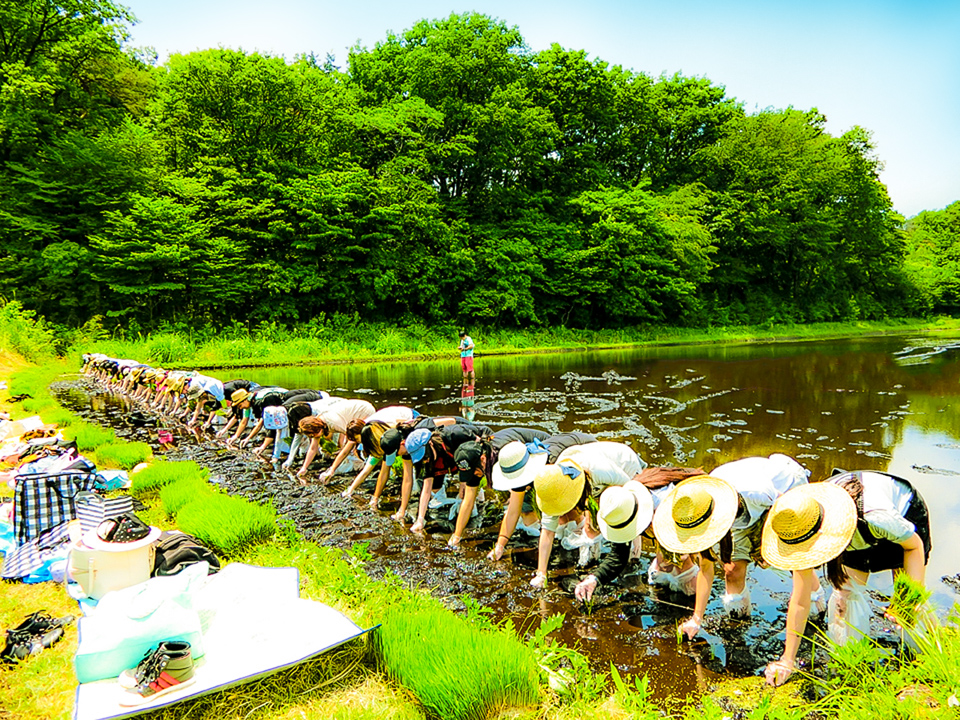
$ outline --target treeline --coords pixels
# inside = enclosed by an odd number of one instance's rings
[[[0,0],[0,293],[58,324],[78,325],[97,315],[126,330],[182,324],[299,323],[346,317],[363,321],[484,324],[499,327],[693,325],[873,318],[955,307],[958,295],[944,292],[926,269],[944,258],[940,248],[908,254],[903,219],[892,208],[868,133],[860,127],[833,138],[818,111],[773,110],[752,114],[705,77],[649,77],[558,46],[534,54],[514,27],[476,13],[423,22],[370,48],[353,48],[344,69],[309,54],[292,61],[220,48],[171,57],[162,67],[124,45],[131,18],[126,9],[107,0]]]

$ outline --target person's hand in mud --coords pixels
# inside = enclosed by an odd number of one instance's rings
[[[697,635],[701,628],[702,619],[695,615],[693,616],[680,625],[680,631],[685,638],[685,639],[692,640]]]
[[[582,602],[588,602],[592,600],[595,591],[600,583],[594,575],[589,575],[579,582],[574,589],[574,595],[576,599]]]
[[[328,470],[321,473],[318,479],[321,484],[324,485],[328,484],[332,477],[333,477],[333,473]]]
[[[424,529],[425,525],[422,520],[418,519],[410,528],[411,532],[416,533],[422,533]]]
[[[790,679],[796,669],[794,663],[781,659],[768,664],[765,670],[766,683],[774,687],[778,687],[782,685]]]
[[[452,549],[458,549],[461,541],[461,537],[455,534],[449,538],[447,543],[448,547]]]
[[[530,584],[532,587],[540,589],[545,588],[547,580],[546,574],[540,571],[537,571],[532,579],[531,578]]]
[[[487,555],[487,560],[497,561],[501,560],[504,555],[505,547],[498,544],[496,544]]]
[[[241,449],[245,449],[250,442],[250,438],[249,437],[243,439],[239,441],[239,443],[238,447]]]

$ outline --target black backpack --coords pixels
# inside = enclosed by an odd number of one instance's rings
[[[185,533],[163,532],[156,548],[152,576],[167,576],[176,574],[189,565],[205,560],[209,565],[209,574],[215,574],[220,568],[220,561],[214,552],[201,544],[196,538]]]

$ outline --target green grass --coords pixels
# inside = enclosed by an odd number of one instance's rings
[[[113,469],[131,470],[138,465],[152,457],[152,449],[147,443],[139,442],[117,442],[96,447],[94,459],[98,467]]]
[[[84,422],[77,422],[66,428],[63,434],[69,440],[76,440],[78,449],[82,452],[90,451],[100,447],[115,443],[117,438],[112,430]]]
[[[205,480],[208,473],[196,463],[192,461],[173,462],[169,461],[156,461],[147,468],[133,475],[131,481],[131,494],[140,497],[155,493],[164,486],[178,481],[183,478],[201,477]]]
[[[160,490],[159,496],[162,509],[166,516],[170,518],[175,517],[181,508],[193,501],[213,495],[216,491],[204,475],[186,475],[175,482],[163,486]]]
[[[219,554],[232,557],[249,545],[264,542],[273,536],[276,530],[276,516],[272,506],[260,506],[238,496],[216,494],[189,502],[178,511],[176,518],[177,524],[182,531],[192,535]]]
[[[534,704],[539,694],[538,670],[533,652],[519,643],[512,634],[500,629],[483,630],[444,609],[430,605],[414,608],[408,604],[389,608],[377,637],[377,648],[381,664],[387,675],[411,689],[425,708],[428,715],[451,720],[482,720],[501,707]],[[449,676],[454,667],[454,677]]]
[[[457,334],[454,327],[428,327],[417,324],[401,327],[391,324],[361,323],[331,323],[323,327],[307,324],[287,329],[270,326],[267,330],[239,330],[218,334],[210,330],[194,332],[158,332],[132,339],[116,339],[96,341],[77,348],[74,352],[97,351],[116,357],[134,357],[151,364],[191,369],[312,364],[327,362],[366,362],[384,358],[398,361],[456,356]],[[470,330],[479,354],[492,355],[618,347],[729,342],[767,342],[786,339],[820,339],[890,333],[955,331],[960,329],[960,319],[935,318],[794,325],[730,326],[702,328],[638,327],[592,330],[557,327],[521,330],[513,329]]]

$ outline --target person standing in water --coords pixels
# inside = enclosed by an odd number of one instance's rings
[[[463,379],[465,383],[473,383],[475,379],[474,364],[474,351],[475,345],[471,337],[467,334],[466,330],[461,330],[459,334],[460,340],[459,347],[461,359],[461,367],[463,375]]]

